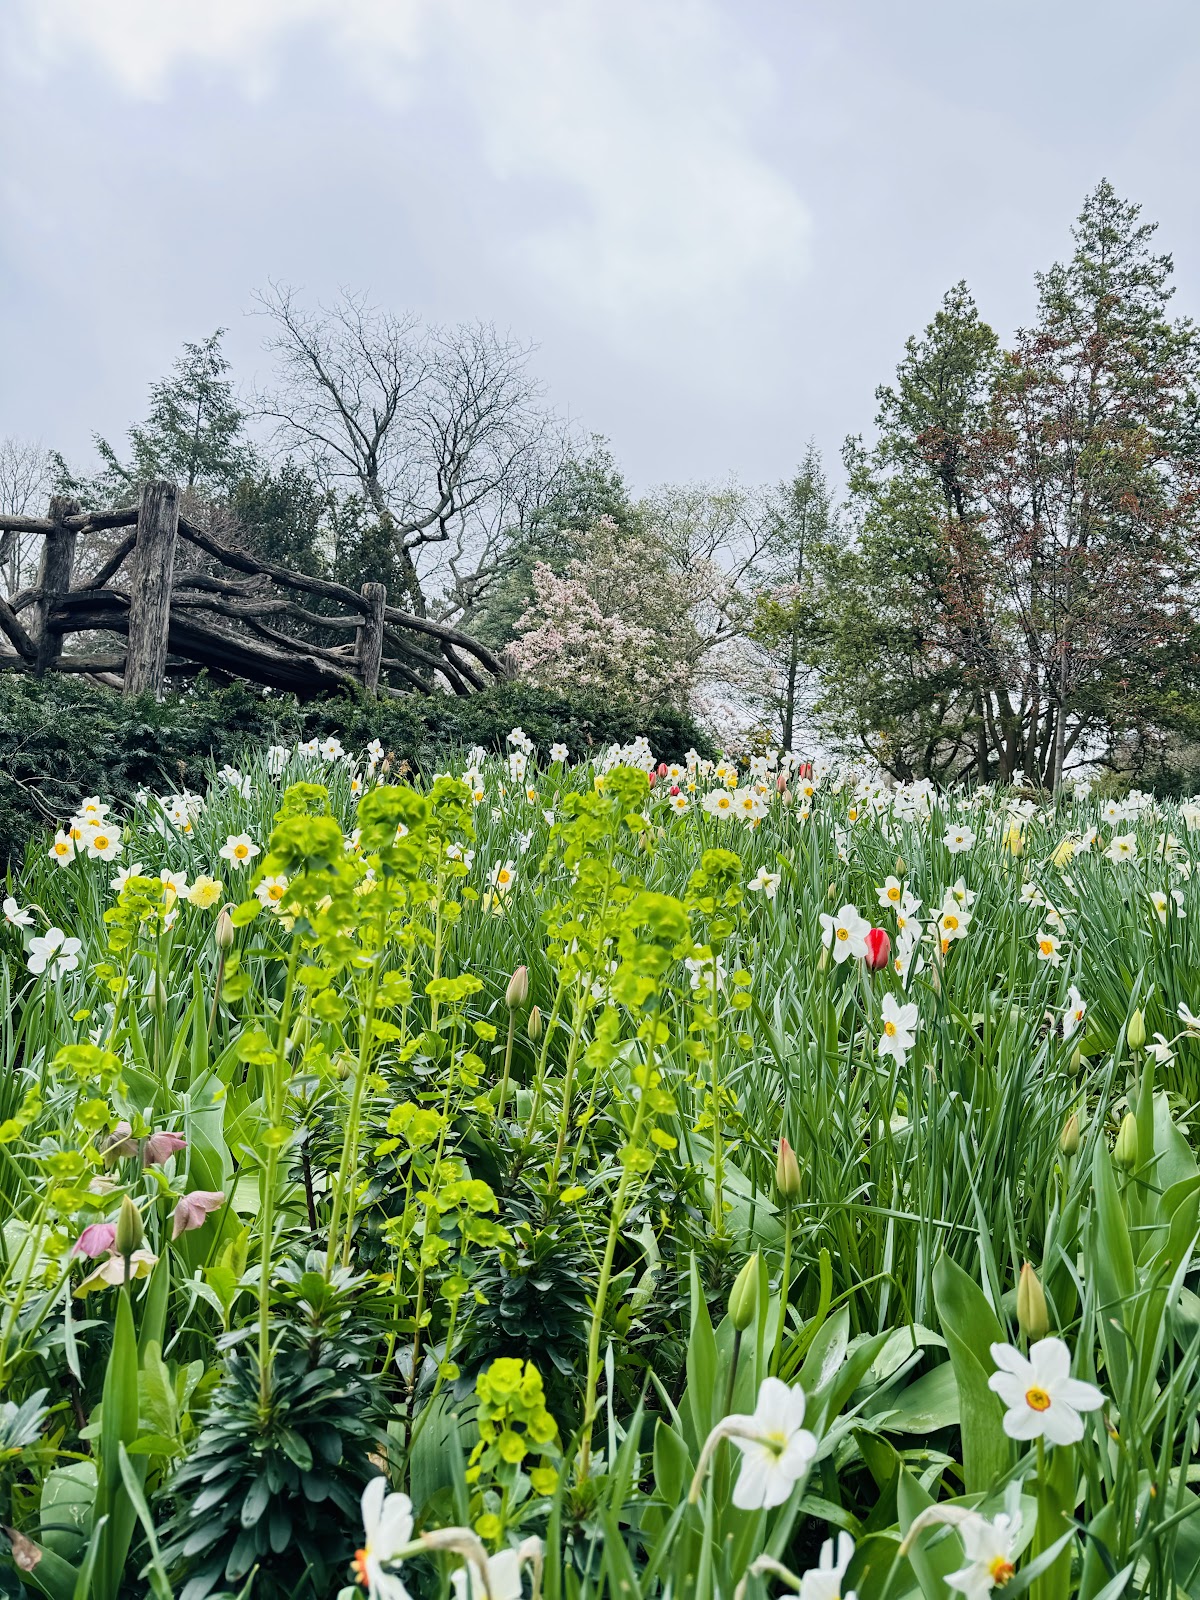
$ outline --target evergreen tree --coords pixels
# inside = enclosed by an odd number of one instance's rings
[[[89,478],[75,476],[60,456],[55,456],[60,488],[78,495],[88,505],[110,505],[128,501],[147,480],[164,477],[209,496],[226,497],[242,478],[257,471],[256,453],[245,436],[246,415],[236,401],[230,367],[220,345],[226,330],[220,328],[199,343],[186,342],[169,375],[150,387],[150,411],[145,421],[128,429],[129,459],[122,461],[113,445],[97,434],[93,439],[102,464],[99,472]]]

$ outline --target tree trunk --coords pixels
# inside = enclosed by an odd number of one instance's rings
[[[53,665],[61,651],[61,634],[51,630],[49,620],[59,595],[67,593],[71,587],[77,533],[64,526],[66,518],[79,512],[79,503],[64,496],[52,496],[49,503],[48,516],[54,528],[45,535],[37,580],[38,598],[35,604],[33,636],[36,645],[35,672],[39,677]]]
[[[359,672],[365,691],[372,696],[377,695],[384,640],[384,622],[387,599],[387,586],[377,582],[365,582],[359,592],[370,607],[357,632],[357,655]]]
[[[130,595],[128,651],[123,694],[130,696],[149,691],[160,694],[164,682],[170,620],[170,606],[179,520],[178,493],[175,484],[162,479],[142,487]]]

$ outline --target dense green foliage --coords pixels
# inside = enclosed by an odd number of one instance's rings
[[[668,709],[649,717],[599,695],[567,697],[517,683],[504,683],[465,699],[435,695],[373,700],[351,695],[300,703],[290,696],[267,696],[248,686],[212,687],[202,679],[193,687],[157,702],[151,695],[132,700],[66,676],[40,679],[0,672],[0,856],[18,857],[33,830],[65,820],[85,796],[103,793],[126,801],[142,786],[165,790],[203,789],[212,766],[234,759],[246,745],[290,744],[336,732],[361,747],[377,738],[396,764],[429,774],[453,751],[478,746],[491,753],[501,751],[510,728],[519,724],[544,746],[561,739],[576,758],[645,730],[667,760],[680,760],[690,747],[711,756],[711,742],[688,718]]]

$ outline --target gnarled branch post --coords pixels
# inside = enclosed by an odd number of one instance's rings
[[[356,635],[358,671],[364,688],[369,695],[377,695],[384,640],[384,622],[387,599],[387,586],[377,582],[366,582],[361,587],[360,593],[367,606]]]
[[[163,686],[167,656],[171,598],[179,518],[178,493],[175,484],[162,479],[144,486],[141,493],[130,592],[128,650],[123,689],[126,697],[149,690],[159,694]]]
[[[37,580],[37,597],[34,609],[33,639],[36,647],[34,669],[39,677],[53,666],[61,651],[61,633],[50,628],[50,616],[59,596],[70,591],[78,533],[66,525],[66,519],[80,512],[78,503],[64,496],[55,495],[49,501],[48,519],[52,526],[45,534]]]

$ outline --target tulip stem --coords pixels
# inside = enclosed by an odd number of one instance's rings
[[[783,1342],[789,1302],[793,1232],[793,1221],[791,1200],[784,1198],[784,1248],[780,1283],[778,1316],[770,1372],[771,1376],[779,1376]]]
[[[723,1410],[723,1415],[729,1415],[732,1408],[737,1374],[744,1332],[740,1329],[735,1329],[731,1363],[728,1375]]]
[[[497,1116],[498,1121],[502,1122],[508,1093],[516,1025],[516,1009],[509,1006],[507,1035],[503,1070],[500,1088]]]

